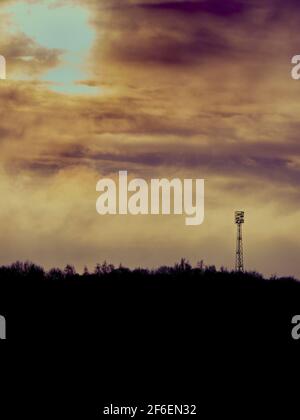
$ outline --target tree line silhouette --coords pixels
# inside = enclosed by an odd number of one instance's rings
[[[264,278],[259,272],[234,272],[221,267],[218,271],[214,265],[205,265],[202,260],[194,267],[185,258],[171,266],[161,266],[155,269],[149,269],[140,267],[131,269],[122,265],[116,266],[105,261],[96,265],[91,271],[85,266],[82,275],[78,273],[73,265],[68,264],[64,269],[54,268],[47,270],[40,266],[30,262],[16,262],[10,265],[0,267],[0,314],[7,316],[8,334],[17,338],[46,338],[52,335],[64,339],[78,336],[78,331],[87,338],[105,336],[114,341],[116,337],[122,337],[126,343],[129,335],[134,343],[136,340],[147,341],[149,336],[168,344],[177,341],[173,344],[178,346],[178,335],[188,335],[196,350],[199,346],[195,332],[201,328],[201,336],[214,341],[217,327],[217,339],[248,339],[250,334],[256,341],[268,338],[284,337],[289,342],[291,321],[294,315],[300,313],[300,282],[292,277],[276,277]]]
[[[150,278],[162,277],[171,278],[177,278],[183,275],[185,279],[190,278],[195,278],[204,279],[208,278],[216,280],[220,279],[227,280],[230,278],[234,280],[241,279],[246,283],[250,281],[263,284],[265,281],[272,282],[298,285],[298,280],[292,276],[284,277],[278,277],[274,275],[267,279],[261,274],[255,271],[244,272],[238,272],[222,267],[218,271],[214,265],[205,265],[202,259],[194,268],[187,259],[183,258],[172,266],[163,265],[155,269],[142,268],[140,267],[131,269],[121,264],[117,267],[106,261],[102,263],[97,263],[91,272],[85,265],[82,275],[78,273],[74,265],[67,264],[64,269],[56,268],[52,268],[47,271],[41,266],[29,261],[23,262],[17,261],[9,265],[4,265],[0,266],[0,281],[8,278],[12,279],[25,278],[29,280],[50,280],[79,279],[83,280],[88,277],[94,279],[106,277],[117,278],[115,277]]]
[[[243,411],[252,406],[254,393],[264,399],[266,386],[253,367],[260,360],[263,372],[275,349],[279,359],[283,357],[285,347],[297,344],[291,337],[291,318],[300,311],[300,283],[292,277],[281,278],[273,277],[266,279],[257,272],[241,273],[205,265],[201,260],[194,268],[187,260],[183,259],[172,266],[162,266],[153,270],[142,268],[131,269],[122,265],[114,266],[106,262],[96,264],[92,270],[84,269],[82,274],[77,273],[73,265],[67,265],[64,269],[54,268],[48,270],[29,262],[16,262],[10,265],[0,267],[0,314],[6,317],[7,325],[7,343],[18,350],[17,361],[25,348],[29,345],[33,355],[42,354],[44,362],[52,370],[53,352],[61,361],[61,372],[65,367],[64,353],[68,361],[73,355],[70,371],[72,381],[67,390],[63,381],[55,380],[50,393],[41,397],[43,402],[50,394],[51,402],[42,406],[53,408],[53,392],[60,388],[67,419],[72,409],[75,417],[80,413],[82,418],[92,418],[99,410],[99,397],[108,402],[128,400],[145,401],[199,401],[201,410],[205,407],[211,412],[216,405],[231,403],[230,414],[234,408],[237,400],[244,401]],[[287,386],[285,382],[278,384],[275,377],[274,384],[276,400],[280,400],[280,389]],[[255,386],[247,393],[242,384],[251,375]],[[232,371],[233,363],[238,367],[238,374],[234,377]],[[41,352],[41,343],[45,343],[46,353]],[[277,362],[271,368],[277,376]],[[253,363],[253,354],[258,354],[257,358]],[[66,391],[70,396],[66,401]]]

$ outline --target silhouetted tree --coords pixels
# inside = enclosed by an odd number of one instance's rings
[[[217,270],[216,269],[215,265],[209,265],[211,266],[206,266],[205,268],[205,272],[210,273],[216,273]]]
[[[184,258],[182,258],[179,264],[177,262],[175,265],[175,271],[179,272],[183,272],[190,271],[192,270],[192,266],[190,265],[189,261]]]
[[[154,276],[156,274],[158,274],[165,275],[170,274],[170,273],[172,269],[170,267],[166,266],[162,266],[160,267],[156,270],[153,271]]]
[[[102,273],[101,269],[101,265],[98,263],[97,263],[94,270],[94,274],[97,276],[100,276]]]
[[[47,278],[53,280],[62,280],[64,277],[64,273],[58,268],[53,268],[49,270],[47,274]]]
[[[98,276],[105,275],[110,273],[114,271],[115,269],[114,265],[110,264],[109,264],[105,261],[101,264],[97,263],[96,268],[95,266],[94,274],[96,274]]]
[[[125,267],[120,263],[117,269],[114,270],[116,274],[122,275],[126,275],[130,273],[130,269],[126,267]]]
[[[114,266],[111,264],[109,264],[105,261],[104,261],[101,267],[102,274],[107,274],[111,273],[114,269]]]
[[[84,276],[89,276],[90,274],[87,266],[84,266],[83,275]]]
[[[201,260],[197,262],[197,268],[201,271],[203,271],[205,267],[204,262],[205,261]]]
[[[74,266],[72,265],[67,264],[64,270],[64,273],[66,277],[71,277],[76,275],[76,271]]]

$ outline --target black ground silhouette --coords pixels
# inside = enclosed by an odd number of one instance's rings
[[[291,318],[300,312],[300,283],[292,278],[277,278],[265,279],[257,272],[239,273],[202,266],[192,268],[187,261],[183,260],[173,267],[161,267],[153,271],[140,268],[132,270],[121,266],[116,268],[106,263],[98,264],[91,274],[87,269],[80,276],[70,264],[63,270],[53,269],[48,272],[32,263],[16,263],[0,269],[0,313],[7,318],[7,344],[22,352],[28,345],[44,355],[49,370],[44,368],[39,381],[49,374],[56,383],[51,393],[39,389],[38,398],[54,413],[57,401],[63,402],[62,414],[74,412],[79,413],[85,418],[95,418],[101,402],[124,401],[173,401],[200,401],[203,410],[209,410],[211,417],[222,405],[224,413],[242,415],[236,404],[236,399],[245,404],[248,412],[255,411],[251,401],[263,402],[266,412],[281,401],[282,390],[287,387],[287,382],[280,380],[278,360],[282,358],[288,362],[283,352],[292,350],[297,343],[291,336]],[[67,386],[59,379],[66,368]],[[266,389],[271,393],[272,402],[267,398]],[[249,391],[251,379],[256,385]]]
[[[200,331],[214,337],[223,336],[249,340],[251,336],[291,342],[291,318],[300,311],[300,282],[291,277],[265,279],[257,272],[239,273],[222,269],[218,272],[214,266],[205,267],[201,262],[195,269],[185,259],[171,267],[163,266],[155,270],[151,270],[139,268],[131,270],[121,265],[117,268],[105,262],[97,265],[91,274],[86,267],[82,275],[78,274],[73,266],[67,265],[64,270],[53,268],[47,272],[41,267],[29,262],[17,262],[9,266],[0,266],[0,313],[7,316],[7,337],[11,339],[42,339],[82,337],[92,340],[97,340],[102,336],[118,333],[127,337],[131,334],[138,339],[161,335],[162,337],[169,336],[171,341],[176,341],[181,334],[188,336],[189,341],[198,341]]]

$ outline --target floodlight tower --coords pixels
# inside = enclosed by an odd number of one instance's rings
[[[236,211],[235,214],[235,222],[237,225],[237,231],[236,250],[235,267],[235,271],[242,272],[244,272],[243,253],[242,231],[242,225],[244,222],[244,211]]]

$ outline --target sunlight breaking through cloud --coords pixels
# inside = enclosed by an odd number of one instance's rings
[[[95,38],[95,34],[91,25],[89,25],[89,10],[80,5],[69,2],[63,4],[54,0],[46,0],[37,2],[18,1],[8,5],[5,10],[9,14],[10,20],[10,30],[12,34],[16,34],[21,33],[35,42],[43,48],[59,50],[61,51],[60,59],[58,65],[53,68],[46,69],[40,77],[41,81],[48,82],[51,89],[65,93],[95,93],[97,89],[91,86],[87,86],[77,83],[80,80],[87,79],[89,75],[88,63],[89,53]],[[24,60],[29,61],[35,57],[23,57]],[[28,75],[24,75],[23,79],[28,79]]]

